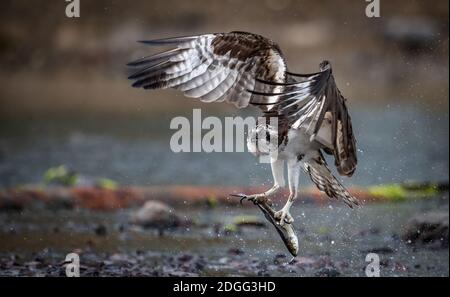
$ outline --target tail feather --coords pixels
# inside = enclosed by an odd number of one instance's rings
[[[326,193],[330,198],[334,198],[338,200],[341,200],[345,203],[351,208],[355,206],[359,206],[359,203],[357,199],[349,193],[347,189],[336,179],[328,168],[327,168],[325,160],[321,157],[309,160],[304,163],[304,170],[309,174],[312,181],[314,182],[318,189]]]

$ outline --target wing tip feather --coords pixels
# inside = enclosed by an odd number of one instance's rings
[[[174,44],[178,44],[188,42],[196,39],[200,36],[197,35],[193,36],[176,37],[170,38],[155,39],[147,40],[139,40],[136,42],[151,46],[154,45],[159,45]]]

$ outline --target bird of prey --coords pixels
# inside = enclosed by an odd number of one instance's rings
[[[349,176],[353,174],[357,165],[356,142],[352,129],[351,119],[346,106],[346,100],[337,88],[330,63],[326,60],[320,63],[318,72],[307,74],[296,74],[289,71],[279,46],[271,40],[259,35],[245,32],[234,31],[229,33],[219,33],[143,41],[144,44],[155,46],[171,46],[171,49],[133,61],[127,65],[138,69],[130,78],[134,80],[133,87],[148,89],[161,89],[172,88],[182,91],[185,96],[199,99],[204,102],[229,102],[241,109],[253,104],[261,109],[265,118],[275,117],[279,120],[277,129],[267,123],[260,123],[249,132],[247,140],[248,150],[255,154],[266,154],[270,156],[274,185],[264,193],[241,196],[257,203],[276,193],[285,186],[284,167],[286,162],[288,175],[287,181],[290,193],[285,206],[274,214],[280,225],[290,224],[294,221],[289,209],[298,195],[299,173],[302,168],[318,188],[332,198],[339,199],[351,207],[358,205],[357,201],[332,174],[328,168],[323,153],[333,155],[339,175]],[[270,138],[276,139],[275,146],[268,142]]]

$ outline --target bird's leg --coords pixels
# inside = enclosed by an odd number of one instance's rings
[[[287,201],[283,208],[275,213],[275,218],[278,219],[281,226],[285,223],[291,224],[294,220],[289,211],[291,206],[296,198],[298,194],[299,176],[300,169],[299,162],[296,158],[295,160],[288,160],[287,164],[288,172],[288,177],[289,189],[290,193]]]
[[[285,183],[284,178],[284,160],[272,158],[271,161],[271,167],[274,181],[274,185],[268,190],[263,193],[248,195],[242,194],[232,195],[235,196],[241,197],[241,201],[245,199],[254,202],[255,204],[267,199],[270,196],[275,194],[283,187]]]

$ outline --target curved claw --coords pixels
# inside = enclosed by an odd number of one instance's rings
[[[287,211],[284,211],[282,208],[282,210],[275,212],[274,217],[278,220],[278,224],[281,226],[283,226],[285,224],[291,224],[295,221],[294,220],[291,214]]]
[[[244,197],[240,199],[240,204],[243,205],[242,201],[248,197]]]
[[[230,196],[241,198],[240,201],[241,206],[243,204],[241,203],[245,200],[246,200],[253,202],[256,206],[259,202],[260,203],[258,196],[261,196],[259,195],[249,195],[243,194],[239,193],[241,194],[230,194]]]
[[[242,202],[243,200],[248,198],[248,196],[244,194],[229,194],[229,196],[231,196],[241,198],[240,201],[241,206],[243,204]]]

